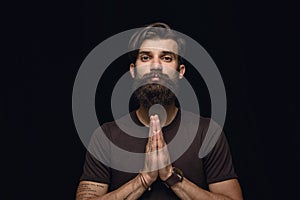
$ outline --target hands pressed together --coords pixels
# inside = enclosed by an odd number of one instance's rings
[[[149,135],[148,142],[146,146],[146,152],[145,163],[144,168],[141,173],[146,183],[146,185],[150,186],[158,177],[163,181],[165,181],[172,173],[172,165],[170,159],[169,153],[167,147],[167,145],[163,137],[159,118],[157,115],[153,115],[151,116],[150,117],[150,122]]]

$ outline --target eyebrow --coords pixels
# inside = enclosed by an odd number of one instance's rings
[[[140,50],[139,55],[142,54],[150,54],[152,52],[150,51],[141,51]]]
[[[177,54],[173,53],[175,52],[169,51],[163,51],[162,50],[163,54],[167,54],[171,55],[176,58]]]
[[[175,52],[169,51],[162,51],[163,54],[166,54],[174,56],[176,59],[177,54],[173,53]],[[141,51],[140,50],[139,55],[144,54],[149,55],[147,54],[151,54],[151,51]]]

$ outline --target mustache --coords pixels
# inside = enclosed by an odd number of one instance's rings
[[[162,72],[164,71],[160,68],[155,68],[157,69],[152,69],[141,76],[136,76],[133,80],[131,87],[131,91],[134,92],[139,89],[150,92],[149,87],[150,85],[161,88],[166,88],[172,91],[175,95],[179,95],[179,88],[180,88],[179,84],[179,80],[178,76],[175,76],[178,74],[169,73],[171,74],[165,73]],[[153,78],[159,78],[159,80],[154,81]],[[155,90],[154,90],[151,92],[159,92]]]
[[[160,70],[154,70],[149,73],[145,74],[140,78],[136,78],[133,83],[133,88],[132,86],[133,91],[134,91],[140,87],[144,85],[151,84],[161,84],[167,87],[168,88],[172,88],[176,87],[177,83],[176,80],[172,80],[167,74],[163,74]],[[157,77],[159,78],[159,80],[158,82],[154,82],[150,79]]]
[[[163,80],[170,80],[170,77],[166,74],[164,74],[160,71],[153,70],[152,72],[151,70],[151,72],[144,75],[143,75],[142,79],[144,80],[151,79],[155,77],[157,77]]]

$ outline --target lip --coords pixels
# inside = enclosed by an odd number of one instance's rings
[[[159,81],[159,77],[154,77],[150,79],[152,80],[150,81],[157,82]]]

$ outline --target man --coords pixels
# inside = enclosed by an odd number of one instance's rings
[[[137,50],[131,52],[134,59],[130,66],[130,73],[134,81],[135,96],[139,103],[139,108],[129,115],[137,125],[147,127],[149,138],[135,138],[123,132],[114,121],[102,125],[102,129],[111,142],[123,149],[140,153],[145,152],[142,170],[138,173],[131,173],[120,171],[100,161],[95,154],[87,150],[86,159],[76,196],[76,200],[125,199],[229,199],[238,200],[242,199],[242,192],[233,167],[229,148],[224,134],[222,133],[212,150],[203,158],[199,158],[198,153],[206,133],[210,119],[201,117],[182,110],[176,103],[176,97],[178,90],[177,83],[183,78],[186,69],[180,55],[184,49],[184,40],[178,37],[165,23],[155,23],[146,27],[132,36],[130,43],[131,50]],[[179,124],[183,124],[186,137],[191,135],[189,130],[191,126],[198,125],[197,133],[190,147],[177,159],[173,161],[173,149],[169,153],[168,145],[177,133],[179,129]],[[121,164],[114,153],[106,144],[101,145],[101,135],[97,134],[93,139],[98,142],[90,142],[99,150],[98,154],[116,165]],[[150,109],[158,105],[162,105],[164,112],[157,110],[149,115]]]

